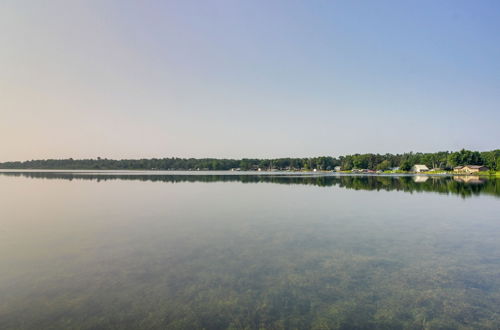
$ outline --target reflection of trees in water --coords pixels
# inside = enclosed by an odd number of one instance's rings
[[[107,174],[85,173],[60,173],[38,172],[0,172],[0,175],[11,176],[19,176],[33,178],[72,180],[92,180],[96,181],[121,180],[130,180],[177,183],[184,182],[231,182],[254,183],[265,183],[311,185],[324,187],[333,186],[338,186],[342,188],[358,190],[378,190],[412,192],[436,192],[444,194],[454,194],[466,197],[482,194],[488,194],[500,197],[500,179],[483,179],[477,176],[443,177],[425,177],[425,180],[415,176],[382,176],[344,175],[340,176],[324,175],[255,175],[215,174],[211,175],[197,174],[177,174],[173,175],[153,174]]]

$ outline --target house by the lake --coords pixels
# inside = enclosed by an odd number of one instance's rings
[[[454,172],[459,173],[468,173],[466,174],[480,172],[485,171],[489,171],[489,168],[485,167],[487,166],[477,165],[465,165],[463,166],[458,166],[454,168]]]
[[[414,165],[411,169],[411,171],[417,173],[422,172],[429,171],[429,168],[425,165],[419,164]]]

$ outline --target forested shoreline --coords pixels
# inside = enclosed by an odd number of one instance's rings
[[[467,165],[484,165],[493,170],[500,170],[500,149],[481,152],[462,149],[456,152],[442,151],[444,152],[428,153],[412,152],[400,154],[357,154],[335,157],[327,156],[304,158],[249,159],[245,158],[241,159],[191,158],[173,158],[129,159],[116,160],[103,158],[89,159],[52,159],[8,162],[0,163],[0,169],[53,169],[126,170],[229,170],[233,169],[248,170],[332,170],[338,165],[344,170],[360,169],[387,170],[397,167],[404,171],[408,171],[414,164],[424,164],[431,168],[439,168],[450,171],[454,166]]]

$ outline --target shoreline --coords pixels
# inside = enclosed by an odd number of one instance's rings
[[[242,171],[220,170],[147,170],[140,169],[132,170],[98,169],[94,170],[86,169],[0,169],[0,173],[67,173],[90,174],[105,174],[118,175],[122,174],[145,175],[239,175],[270,176],[274,175],[279,176],[287,175],[294,176],[359,176],[380,176],[389,177],[412,176],[441,177],[464,176],[499,177],[500,172],[495,174],[485,173],[454,173],[450,172],[438,173],[426,173],[406,172],[390,173],[386,172],[382,173],[369,173],[349,172],[345,171],[341,172],[327,171]]]

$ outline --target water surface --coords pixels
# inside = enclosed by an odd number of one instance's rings
[[[358,176],[217,174],[213,175],[124,173],[96,172],[0,172],[0,329],[72,328],[77,329],[199,329],[472,329],[500,329],[500,181],[468,177]]]

